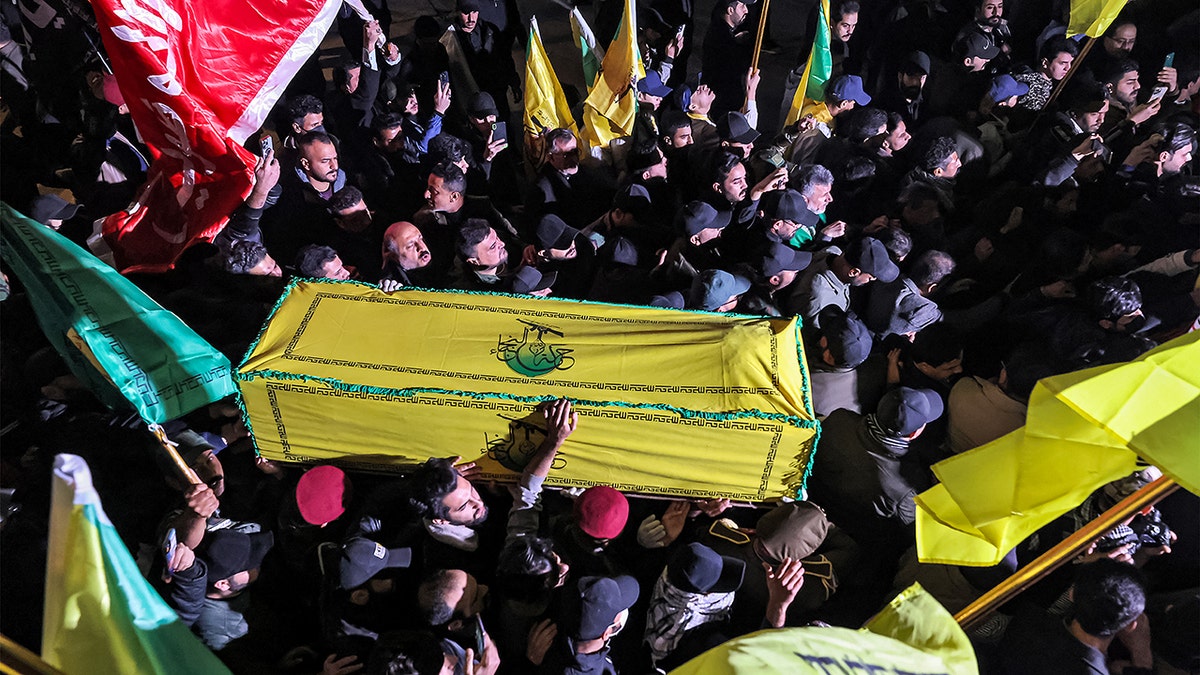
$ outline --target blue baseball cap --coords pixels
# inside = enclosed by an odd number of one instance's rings
[[[652,70],[648,70],[645,77],[637,82],[637,92],[663,98],[672,92],[672,88],[662,82],[661,77],[658,72]]]
[[[1014,96],[1025,96],[1029,91],[1029,85],[1018,81],[1009,74],[1000,74],[993,78],[988,94],[989,97],[992,101],[997,103],[1005,101]]]
[[[855,75],[843,75],[830,82],[826,88],[826,97],[832,95],[840,101],[852,100],[860,106],[868,105],[873,98],[864,91],[862,78]]]

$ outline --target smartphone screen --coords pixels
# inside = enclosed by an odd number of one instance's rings
[[[169,581],[171,577],[170,569],[178,542],[176,528],[170,528],[166,533],[162,542],[163,549],[166,566],[164,572],[164,578]]]

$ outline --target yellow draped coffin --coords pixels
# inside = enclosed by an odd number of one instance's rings
[[[544,436],[544,420],[533,410],[539,401],[569,397],[579,414],[578,428],[561,451],[546,484],[564,486],[611,485],[626,492],[763,501],[802,491],[818,429],[811,408],[797,321],[489,294],[404,290],[387,295],[371,285],[303,281],[290,287],[236,374],[258,452],[269,459],[300,462],[332,461],[344,467],[401,470],[431,457],[459,455],[482,465],[485,479],[513,480]]]

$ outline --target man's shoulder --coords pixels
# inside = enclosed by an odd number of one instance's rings
[[[1042,613],[1020,614],[1014,618],[999,646],[1000,659],[999,668],[994,672],[1005,673],[1028,673],[1034,675],[1100,675],[1107,672],[1105,655],[1098,650],[1082,643],[1071,634],[1060,617],[1053,617]]]
[[[848,409],[843,408],[832,411],[822,422],[822,429],[823,433],[830,431],[839,432],[850,430],[857,430],[862,423],[863,419],[863,415]]]

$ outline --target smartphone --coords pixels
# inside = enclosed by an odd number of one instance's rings
[[[506,122],[502,121],[493,123],[491,126],[492,132],[492,140],[495,141],[502,140],[507,141],[507,127]]]
[[[1167,86],[1164,84],[1159,84],[1155,86],[1150,97],[1150,101],[1161,99],[1164,97],[1167,92]],[[1175,53],[1171,52],[1164,58],[1163,69],[1173,67]]]
[[[765,151],[759,155],[764,162],[777,169],[783,167],[786,163],[782,151],[777,147],[772,147],[769,151]]]
[[[166,566],[164,573],[164,579],[168,581],[171,579],[170,569],[178,542],[176,528],[169,528],[164,537],[162,544]]]
[[[475,653],[480,659],[484,653],[486,641],[485,636],[486,634],[484,630],[481,617],[478,615],[474,616],[475,621],[474,631],[475,641]]]
[[[261,148],[261,156],[266,157],[268,153],[273,151],[273,140],[270,135],[266,135],[260,140]]]
[[[686,24],[682,24],[678,26],[676,33],[679,36],[683,36],[686,28]]]
[[[439,81],[444,84],[448,84],[450,80],[449,76],[448,71],[442,71],[439,75]]]

